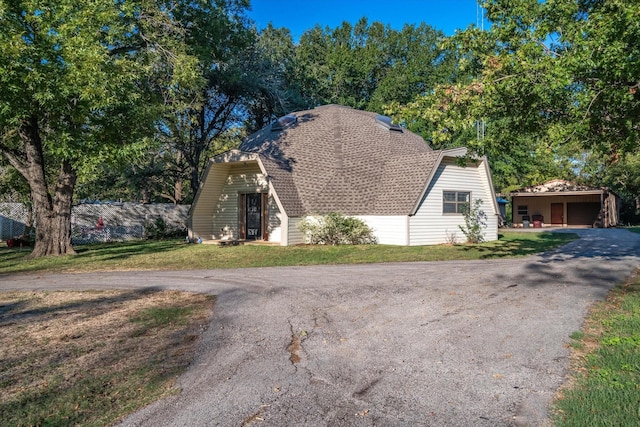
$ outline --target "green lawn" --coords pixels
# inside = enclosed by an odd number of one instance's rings
[[[627,283],[611,292],[606,301],[596,304],[589,313],[582,330],[572,333],[572,357],[571,380],[555,402],[555,422],[557,427],[608,426],[640,426],[640,268]],[[640,233],[640,227],[629,227],[629,231]]]
[[[78,246],[76,256],[53,257],[31,260],[24,259],[30,253],[26,250],[0,248],[0,273],[75,272],[126,270],[171,270],[235,268],[298,265],[375,263],[386,262],[489,259],[525,256],[552,249],[577,238],[576,234],[562,233],[529,233],[508,231],[500,233],[500,240],[480,244],[444,245],[411,247],[382,245],[342,246],[316,246],[306,245],[285,247],[252,245],[225,247],[206,245],[188,244],[181,240],[146,241]]]
[[[582,330],[571,335],[573,352],[572,380],[568,389],[563,391],[562,396],[556,403],[556,426],[561,427],[640,426],[640,269],[628,283],[611,292],[607,300],[594,306]]]

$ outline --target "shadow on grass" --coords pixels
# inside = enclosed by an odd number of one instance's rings
[[[86,245],[76,247],[77,256],[80,258],[87,256],[102,260],[122,260],[133,256],[167,252],[177,250],[187,245],[182,241],[173,240],[151,241],[142,241],[120,242]]]
[[[190,307],[182,308],[182,300],[162,296],[150,305],[145,303],[145,299],[157,297],[162,290],[152,287],[142,289],[110,292],[83,292],[81,296],[64,296],[65,300],[48,305],[51,292],[4,294],[0,307],[0,327],[5,328],[5,343],[12,342],[21,351],[6,351],[0,358],[0,365],[5,369],[0,380],[0,386],[11,386],[7,392],[9,397],[0,403],[0,425],[110,425],[127,413],[145,405],[170,392],[175,378],[188,366],[197,336],[194,324],[175,322],[168,326],[166,333],[157,334],[168,324],[155,321],[136,322],[136,329],[127,328],[141,304],[149,310],[176,312],[172,320],[190,312]],[[94,318],[104,314],[116,320],[113,327],[110,322],[90,322]],[[79,323],[82,327],[66,328],[69,322]],[[165,308],[163,301],[170,302],[170,306]]]
[[[31,259],[26,258],[31,252],[30,250],[20,249],[0,248],[0,274],[4,272],[15,273],[26,273],[46,270],[51,271],[63,271],[84,264],[123,261],[132,257],[164,253],[181,249],[188,244],[181,240],[169,240],[157,241],[141,240],[135,241],[106,243],[83,245],[74,247],[77,254],[72,256],[46,257]]]
[[[497,242],[491,244],[464,246],[463,250],[467,252],[476,252],[480,254],[479,259],[491,259],[518,256],[526,256],[536,254],[554,248],[561,246],[577,239],[578,235],[570,233],[536,233],[535,238],[530,235],[521,235],[519,236],[515,233],[500,234]]]
[[[31,310],[26,308],[29,301],[25,300],[15,302],[7,304],[0,303],[0,325],[20,323],[39,322],[42,316],[52,313],[75,311],[85,311],[91,308],[90,312],[92,316],[98,315],[113,310],[113,304],[136,300],[162,291],[163,290],[153,287],[138,289],[122,292],[114,296],[108,296],[87,300],[68,301],[63,304],[49,306]]]

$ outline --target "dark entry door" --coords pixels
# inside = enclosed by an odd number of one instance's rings
[[[551,206],[551,224],[556,224],[560,225],[564,223],[563,219],[563,209],[564,211],[563,203],[552,203]]]
[[[259,194],[246,194],[246,239],[251,240],[261,239],[262,233],[262,195],[258,193]]]

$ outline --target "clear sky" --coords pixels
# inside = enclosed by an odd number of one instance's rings
[[[251,9],[247,15],[256,22],[258,29],[262,29],[272,22],[275,27],[285,27],[290,29],[294,40],[298,40],[302,33],[317,23],[322,27],[334,28],[340,26],[344,20],[353,24],[364,16],[368,18],[369,22],[378,21],[400,31],[404,24],[418,24],[422,22],[441,30],[447,35],[452,35],[456,29],[464,29],[471,24],[481,25],[481,13],[476,0],[251,0]]]

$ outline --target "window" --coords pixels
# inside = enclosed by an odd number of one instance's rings
[[[470,202],[470,192],[452,191],[443,191],[443,214],[461,214],[465,213],[468,209]]]
[[[528,214],[528,206],[526,205],[518,205],[517,208],[517,214],[523,216],[529,215]]]

